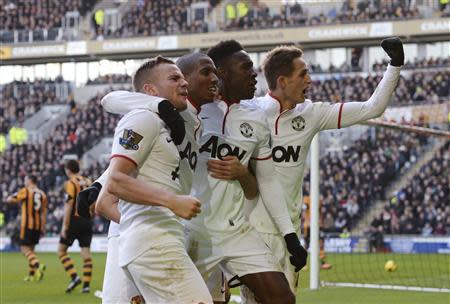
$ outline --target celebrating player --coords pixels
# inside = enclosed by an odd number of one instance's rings
[[[182,57],[176,62],[189,82],[188,87],[189,96],[188,109],[181,113],[186,125],[186,136],[184,141],[178,147],[181,157],[179,174],[183,192],[189,193],[192,182],[192,176],[196,166],[198,154],[198,149],[197,140],[201,133],[201,124],[196,114],[201,105],[208,103],[213,101],[217,93],[217,81],[216,70],[214,64],[210,58],[204,54],[198,53],[193,53]],[[147,108],[160,113],[161,118],[167,123],[171,125],[170,118],[161,115],[160,109],[162,102],[158,104],[158,100],[154,97],[139,93],[122,92],[113,92],[105,96],[102,101],[103,106],[110,112],[122,114],[133,108]],[[229,177],[238,181],[242,186],[246,197],[250,198],[254,198],[257,192],[256,187],[256,181],[247,168],[241,165],[236,157],[230,156],[227,160],[226,172]],[[222,297],[224,295],[221,291],[222,275],[220,270],[214,273],[215,281],[219,283],[210,291]],[[106,277],[110,275],[105,272],[105,283]],[[99,204],[103,200],[99,198]],[[107,267],[110,265],[107,261]],[[108,248],[108,255],[110,251]]]
[[[390,57],[391,61],[383,78],[371,97],[366,102],[352,102],[336,104],[313,102],[305,97],[311,82],[307,65],[303,59],[301,50],[292,46],[284,46],[278,47],[269,52],[263,64],[263,70],[270,89],[269,93],[265,96],[253,101],[266,113],[271,128],[272,154],[276,171],[279,175],[294,226],[300,230],[300,215],[302,208],[302,188],[305,164],[310,144],[315,134],[322,130],[343,128],[380,116],[385,110],[396,87],[400,73],[400,68],[404,62],[404,55],[402,43],[399,38],[389,38],[382,41],[381,45]],[[289,253],[273,222],[259,199],[254,209],[250,215],[250,222],[259,231],[266,242],[273,250],[284,269],[292,290],[296,292],[298,277],[296,270],[289,262]],[[245,303],[253,303],[249,300]]]
[[[118,213],[109,217],[120,222],[120,233],[119,264],[133,281],[146,302],[171,303],[183,303],[198,302],[211,303],[212,299],[204,282],[185,250],[183,226],[176,215],[189,219],[200,212],[200,205],[197,199],[189,196],[181,196],[181,186],[179,180],[179,165],[180,157],[175,144],[180,144],[184,137],[184,133],[175,143],[175,137],[171,136],[166,126],[158,116],[149,110],[137,109],[126,114],[121,120],[116,128],[109,177],[99,196],[101,202],[102,193],[108,192],[120,198]],[[176,109],[181,110],[186,109],[187,84],[182,73],[173,62],[162,57],[158,57],[143,64],[135,73],[133,84],[135,90],[150,95],[162,97],[169,100]],[[154,195],[148,185],[153,185],[171,194],[155,204],[147,198]]]

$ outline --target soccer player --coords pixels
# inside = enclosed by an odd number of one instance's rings
[[[131,279],[146,302],[167,303],[211,303],[212,299],[204,282],[185,250],[183,227],[176,214],[188,220],[200,212],[200,203],[194,197],[179,195],[182,188],[179,179],[179,168],[180,156],[175,144],[180,144],[170,134],[166,126],[158,116],[149,110],[139,108],[126,114],[119,123],[116,129],[109,169],[109,176],[99,196],[98,201],[108,200],[107,196],[113,195],[120,198],[119,209],[109,208],[106,212],[112,211],[108,218],[120,223],[120,233],[119,264]],[[145,63],[136,71],[133,81],[135,91],[168,99],[177,110],[186,109],[187,84],[182,73],[173,62],[162,57],[157,57]],[[170,193],[155,204],[151,198],[155,197],[154,187]]]
[[[184,141],[178,147],[181,157],[179,175],[183,190],[183,193],[189,193],[192,182],[192,176],[196,166],[198,154],[198,146],[197,142],[198,138],[201,133],[201,125],[197,115],[200,106],[213,101],[217,93],[217,87],[218,79],[216,75],[216,70],[213,62],[207,55],[199,53],[193,53],[181,57],[177,62],[177,65],[181,70],[188,82],[188,110],[180,112],[186,124],[186,136]],[[153,97],[143,94],[121,91],[110,93],[103,98],[102,104],[107,111],[115,113],[123,114],[134,108],[147,108],[161,115],[161,111],[155,108],[156,106],[161,107],[161,103]],[[247,168],[241,165],[236,157],[231,156],[226,160],[227,166],[223,168],[229,179],[237,180],[241,185],[247,198],[251,199],[255,197],[257,193],[256,181]],[[220,271],[214,274],[219,284],[210,292],[217,293],[221,296],[223,292],[221,288],[222,275]],[[166,117],[165,121],[170,124],[170,122]],[[105,283],[107,275],[105,270]]]
[[[69,160],[65,165],[65,172],[69,180],[64,183],[64,190],[66,194],[66,200],[64,206],[64,212],[63,223],[61,231],[61,235],[58,247],[58,253],[59,259],[65,270],[69,275],[71,279],[66,289],[66,293],[70,293],[75,288],[83,282],[82,293],[90,293],[90,284],[92,276],[92,269],[93,265],[90,247],[93,233],[92,228],[92,219],[78,216],[75,203],[79,192],[90,185],[90,180],[78,174],[80,170],[78,161],[74,160]],[[77,239],[81,250],[81,256],[83,260],[83,274],[82,279],[78,276],[73,261],[67,253],[68,248],[73,244]]]
[[[15,194],[8,197],[6,201],[9,203],[21,203],[20,249],[27,259],[29,267],[29,273],[24,279],[24,281],[39,281],[43,279],[45,269],[45,265],[39,262],[39,260],[34,250],[35,245],[39,243],[40,236],[45,234],[45,230],[47,206],[47,198],[45,193],[37,187],[37,178],[33,175],[29,175],[25,177],[24,183],[25,187],[21,189]]]
[[[264,199],[265,206],[285,237],[292,255],[292,262],[301,268],[306,262],[306,253],[300,244],[287,211],[283,197],[275,196],[283,191],[273,175],[274,170],[269,143],[270,135],[264,113],[254,106],[240,104],[241,100],[252,98],[255,92],[256,74],[253,68],[253,64],[248,55],[236,41],[220,43],[207,52],[217,67],[220,83],[220,94],[223,100],[203,105],[199,114],[204,129],[200,140],[199,156],[193,184],[193,193],[202,203],[203,212],[187,224],[187,244],[189,253],[208,285],[211,274],[219,267],[228,275],[238,279],[252,290],[266,303],[295,303],[295,298],[290,289],[287,281],[272,253],[256,232],[245,219],[243,208],[245,195],[238,182],[230,180],[222,180],[208,174],[207,169],[212,164],[207,162],[212,159],[223,159],[227,156],[236,156],[245,167],[249,165],[251,157],[259,189]],[[276,204],[281,198],[282,204]]]
[[[299,221],[302,208],[302,188],[305,164],[310,144],[316,133],[328,129],[337,129],[353,125],[381,115],[387,107],[398,82],[401,67],[404,63],[404,53],[402,43],[399,38],[389,38],[382,41],[381,46],[390,57],[391,61],[383,78],[369,100],[362,102],[351,102],[336,104],[320,102],[313,102],[306,98],[308,88],[312,84],[307,65],[303,59],[301,50],[292,46],[284,46],[278,47],[269,52],[263,64],[263,69],[270,90],[268,94],[254,101],[266,113],[271,129],[272,153],[276,171],[280,179],[289,208],[292,220],[296,229],[300,229]],[[250,215],[250,222],[260,233],[266,242],[273,250],[284,269],[292,290],[296,292],[298,277],[295,268],[290,265],[288,251],[284,246],[282,238],[260,200]]]

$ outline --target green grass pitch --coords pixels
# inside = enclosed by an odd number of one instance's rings
[[[321,279],[330,281],[363,282],[382,282],[392,282],[392,284],[400,284],[405,281],[414,282],[421,279],[426,286],[449,288],[450,274],[450,255],[385,255],[341,254],[339,255],[329,255],[328,260],[334,265],[331,270],[321,271]],[[27,272],[26,259],[20,253],[0,253],[0,303],[87,303],[102,303],[93,294],[95,290],[101,290],[105,259],[105,254],[94,254],[93,280],[91,286],[91,294],[80,294],[80,286],[71,294],[66,295],[64,291],[68,283],[69,279],[55,254],[45,253],[38,254],[41,261],[47,265],[47,270],[43,281],[28,283],[22,281]],[[314,304],[322,303],[343,304],[408,304],[414,303],[421,304],[450,304],[450,293],[434,293],[335,287],[327,287],[314,291],[309,290],[309,276],[307,272],[301,272],[300,288],[297,297],[297,303]],[[386,259],[392,259],[396,261],[399,267],[396,272],[386,273],[383,268]],[[76,268],[80,274],[82,265],[79,254],[72,253],[70,257],[74,258]],[[238,290],[232,290],[235,295]]]

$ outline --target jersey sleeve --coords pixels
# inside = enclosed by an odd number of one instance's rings
[[[341,126],[342,112],[344,103],[333,104],[326,102],[317,102],[313,104],[313,111],[314,115],[317,119],[318,127],[318,131],[322,130],[331,129],[339,129]]]
[[[258,139],[258,143],[252,154],[252,159],[255,160],[266,160],[271,159],[272,155],[271,146],[271,139],[270,141],[271,136],[267,121],[265,114],[264,115],[262,111],[260,113],[263,118],[264,122],[264,123],[257,127],[261,130],[259,130]]]
[[[157,116],[157,115],[147,110],[134,110],[123,117],[119,122],[114,135],[111,158],[116,157],[122,157],[131,161],[139,168],[143,165],[156,141],[160,133],[161,127],[161,121]]]
[[[27,189],[25,188],[21,188],[14,196],[15,199],[20,202],[21,201],[26,199],[27,195]]]
[[[46,195],[44,193],[42,199],[42,204],[41,209],[43,214],[44,212],[44,215],[47,211],[48,200]]]
[[[96,182],[102,185],[103,186],[104,186],[106,181],[109,174],[109,166],[102,174],[95,182]]]
[[[396,67],[389,65],[382,79],[369,99],[363,102],[349,102],[337,104],[323,103],[314,103],[314,111],[315,117],[318,117],[319,125],[319,130],[340,128],[363,122],[370,119],[378,117],[385,111],[391,99],[393,93],[397,85],[400,75],[400,67]]]
[[[66,181],[64,185],[64,190],[66,194],[65,201],[66,202],[75,198],[76,192],[76,188],[73,182],[69,181]]]
[[[113,91],[104,96],[101,101],[101,104],[106,111],[110,113],[119,114],[125,114],[133,110],[140,109],[144,109],[149,110],[155,113],[158,113],[158,106],[160,102],[164,100],[164,98],[148,95],[143,93],[124,91]]]

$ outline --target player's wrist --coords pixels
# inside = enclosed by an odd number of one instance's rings
[[[176,209],[177,203],[176,203],[178,195],[171,193],[167,193],[167,194],[163,196],[162,204],[167,208],[172,211],[173,211]]]

